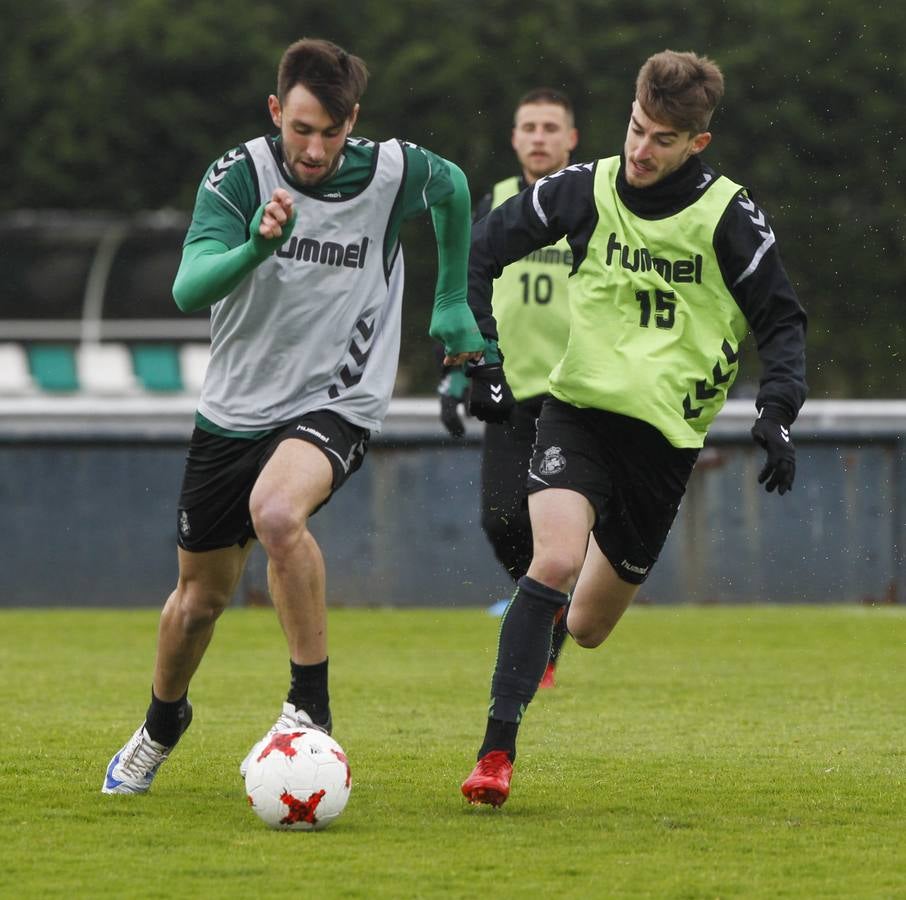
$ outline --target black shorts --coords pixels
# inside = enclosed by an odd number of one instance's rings
[[[675,448],[651,425],[640,420],[607,411],[574,407],[554,398],[547,398],[538,421],[538,432],[526,487],[529,494],[550,487],[574,490],[587,498],[595,510],[596,518],[592,533],[599,547],[623,581],[641,585],[658,559],[700,450]]]
[[[257,439],[218,436],[196,426],[189,445],[178,509],[177,540],[180,547],[191,552],[203,552],[237,545],[244,546],[255,534],[249,510],[249,499],[255,483],[263,468],[281,442],[290,439],[303,440],[322,448],[333,469],[332,492],[336,491],[360,466],[367,451],[370,434],[368,430],[353,425],[332,411],[314,411]]]

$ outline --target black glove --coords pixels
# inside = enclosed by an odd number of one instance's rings
[[[440,416],[442,423],[451,436],[455,438],[461,438],[465,432],[465,427],[458,410],[461,403],[466,408],[468,404],[469,383],[462,367],[448,369],[438,388],[440,396]]]
[[[765,449],[767,453],[766,463],[758,477],[759,484],[765,484],[766,491],[771,492],[776,488],[780,496],[792,489],[795,473],[795,448],[790,436],[788,420],[779,412],[763,408],[751,431],[753,440]]]
[[[508,420],[515,403],[513,395],[506,381],[501,362],[488,362],[485,356],[476,363],[471,361],[466,363],[466,374],[471,380],[471,389],[468,409],[470,414],[482,421],[490,423],[502,423]]]

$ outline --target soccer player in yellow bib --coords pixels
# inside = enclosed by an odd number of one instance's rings
[[[781,263],[773,230],[747,190],[704,164],[700,156],[711,142],[710,119],[723,94],[723,74],[713,61],[695,54],[664,51],[646,60],[638,75],[622,154],[566,168],[498,207],[473,229],[468,297],[483,335],[494,337],[490,290],[493,278],[509,264],[566,236],[574,255],[570,284],[571,331],[566,351],[552,372],[528,476],[529,506],[534,542],[533,558],[503,618],[487,723],[476,766],[461,788],[469,802],[499,805],[508,798],[519,725],[545,668],[553,621],[572,594],[567,617],[568,632],[582,648],[598,647],[614,628],[658,558],[708,429],[724,402],[738,370],[739,347],[748,330],[753,332],[762,369],[752,436],[767,452],[759,480],[770,491],[785,494],[793,485],[796,455],[789,431],[805,398],[805,315]]]
[[[550,245],[536,250],[505,268],[494,284],[492,300],[500,350],[506,361],[506,377],[516,402],[508,422],[487,424],[484,431],[481,470],[481,524],[496,556],[515,582],[526,573],[532,554],[532,535],[526,502],[525,475],[535,439],[535,424],[547,393],[549,373],[564,353],[569,333],[567,281],[572,265],[572,253],[565,237]],[[572,103],[562,91],[539,86],[523,95],[515,109],[511,142],[522,172],[495,184],[476,206],[472,217],[479,222],[489,211],[548,175],[567,166],[578,139]],[[465,431],[457,406],[465,400],[468,382],[461,368],[447,369],[440,386],[442,422],[453,437],[460,437]],[[554,686],[554,669],[566,635],[562,614],[555,623],[548,660],[540,686]]]

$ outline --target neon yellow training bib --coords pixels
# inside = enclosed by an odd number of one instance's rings
[[[627,209],[620,200],[615,187],[621,161],[617,156],[597,162],[594,189],[599,222],[589,242],[587,255],[569,282],[572,328],[565,356],[551,374],[551,394],[575,406],[608,410],[643,420],[657,428],[672,445],[682,448],[701,447],[711,423],[723,404],[738,371],[738,348],[749,326],[723,279],[713,245],[715,229],[728,206],[743,188],[719,175],[697,201],[671,217],[644,220]]]
[[[522,259],[505,267],[493,286],[492,307],[498,327],[498,342],[504,357],[507,380],[517,401],[549,392],[549,374],[563,355],[569,335],[569,309],[568,280],[573,262],[572,252],[565,237],[555,244],[535,251]],[[492,195],[492,209],[518,193],[518,178],[514,177],[495,184]]]

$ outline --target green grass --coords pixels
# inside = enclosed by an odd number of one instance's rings
[[[467,807],[458,792],[480,739],[498,624],[481,611],[336,610],[331,613],[332,702],[336,736],[350,756],[354,781],[350,803],[339,821],[322,833],[271,833],[248,810],[236,766],[253,741],[273,722],[289,680],[285,649],[271,611],[229,609],[192,687],[195,722],[145,797],[106,797],[98,792],[106,761],[137,725],[147,703],[158,614],[147,611],[8,611],[1,613],[0,676],[0,897],[518,897],[794,897],[906,897],[906,611],[895,608],[633,608],[605,646],[594,652],[566,647],[556,690],[539,694],[526,716],[510,801],[500,810]]]

